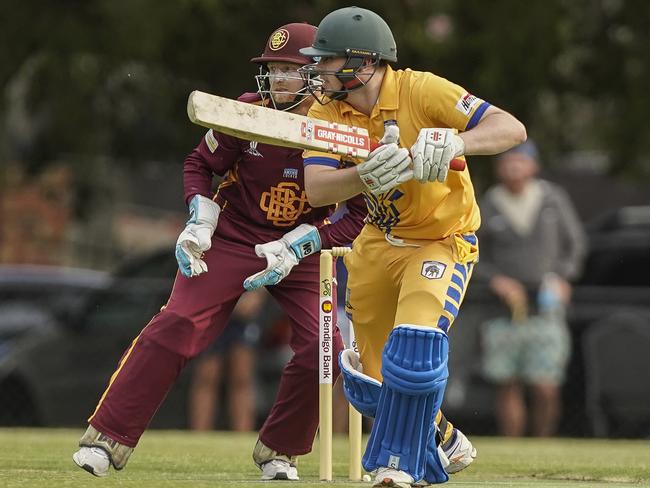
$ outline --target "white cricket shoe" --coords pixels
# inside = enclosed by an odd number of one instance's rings
[[[73,461],[81,468],[98,477],[106,477],[109,473],[109,468],[111,463],[108,455],[105,450],[98,447],[81,447],[78,451],[73,454]]]
[[[299,480],[296,465],[296,456],[291,456],[279,453],[265,445],[259,438],[253,450],[253,459],[255,464],[262,472],[261,480],[286,480],[295,481]]]
[[[448,474],[456,473],[466,468],[473,462],[477,455],[477,451],[469,440],[461,431],[454,427],[451,438],[446,445],[443,445],[444,452],[449,460],[449,464],[445,469]]]
[[[408,488],[410,488],[414,481],[413,477],[406,472],[386,467],[379,467],[376,471],[374,487]]]
[[[260,465],[262,472],[261,480],[286,480],[295,481],[299,480],[297,469],[294,465],[287,461],[279,459],[273,459]]]

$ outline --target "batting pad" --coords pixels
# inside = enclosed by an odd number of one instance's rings
[[[343,386],[345,395],[350,404],[363,415],[368,417],[375,418],[381,387],[381,382],[363,373],[362,367],[358,353],[351,349],[345,349],[339,353],[339,364],[344,383]]]
[[[445,465],[440,458],[440,449],[438,445],[436,433],[437,429],[435,422],[432,422],[429,434],[428,446],[426,454],[426,463],[424,473],[424,480],[431,484],[443,483],[449,480],[449,477],[444,467],[449,464],[449,460],[447,460]]]
[[[382,370],[383,380],[374,424],[363,459],[363,466],[369,472],[381,467],[388,467],[407,472],[416,482],[424,477],[430,435],[433,435],[434,415],[441,405],[448,376],[448,339],[445,333],[438,329],[406,324],[395,327],[389,336],[382,355]]]

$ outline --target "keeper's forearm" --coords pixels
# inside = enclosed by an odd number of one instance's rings
[[[464,154],[469,155],[491,155],[500,153],[524,142],[527,137],[525,126],[518,120],[510,114],[494,107],[490,107],[477,125],[470,130],[459,134],[465,143],[465,149]]]
[[[318,207],[339,203],[349,199],[361,193],[365,188],[355,167],[341,169],[337,169],[320,165],[310,165],[305,167],[305,188],[308,200],[311,206]]]

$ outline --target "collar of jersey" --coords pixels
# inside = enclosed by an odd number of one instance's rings
[[[398,76],[389,64],[386,69],[380,90],[377,108],[381,111],[393,111],[397,110],[399,106],[398,93]],[[364,115],[349,104],[344,102],[342,103],[341,112],[343,114],[350,112],[361,115]]]

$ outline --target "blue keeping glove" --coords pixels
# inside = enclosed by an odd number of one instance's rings
[[[307,224],[301,224],[293,230],[283,235],[281,239],[263,244],[255,245],[256,256],[267,258],[267,267],[263,270],[246,278],[243,285],[248,292],[265,286],[274,285],[278,283],[289,274],[291,270],[302,258],[320,251],[321,247],[321,240],[318,230],[315,226]]]
[[[208,270],[206,263],[202,259],[203,253],[211,248],[211,238],[216,228],[220,211],[219,205],[211,200],[200,195],[195,195],[190,202],[189,208],[190,216],[185,228],[177,240],[175,254],[181,273],[186,277],[192,277],[197,276]]]

